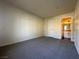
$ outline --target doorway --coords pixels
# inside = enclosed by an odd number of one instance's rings
[[[67,18],[63,18],[61,22],[62,30],[62,39],[66,39],[71,40],[71,31],[72,27],[71,29],[72,21],[71,17],[65,17]]]

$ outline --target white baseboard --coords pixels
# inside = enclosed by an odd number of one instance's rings
[[[22,40],[20,40],[16,39],[16,41],[10,42],[0,42],[3,44],[0,44],[0,48],[1,47],[13,44],[21,42],[28,40],[30,40],[36,38],[41,37],[41,35],[39,36],[33,37],[26,39],[28,38],[26,38]]]
[[[79,49],[76,44],[75,42],[75,46],[78,54],[79,56]]]

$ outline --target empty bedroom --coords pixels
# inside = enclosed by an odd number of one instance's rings
[[[79,0],[0,0],[0,59],[79,59]]]

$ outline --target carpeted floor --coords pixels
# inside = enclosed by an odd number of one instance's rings
[[[59,40],[54,38],[48,37],[42,37],[38,38],[26,41],[11,45],[3,47],[0,47],[0,59],[79,59],[79,56],[73,43],[67,40]]]

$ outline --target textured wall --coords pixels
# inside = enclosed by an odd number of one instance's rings
[[[70,12],[70,13],[63,14],[58,16],[52,17],[44,20],[45,22],[44,27],[44,31],[46,36],[49,36],[61,39],[61,22],[62,18],[66,17],[70,17],[68,16],[72,17],[73,20],[74,16],[74,12]],[[73,31],[72,32],[71,34],[73,34]],[[72,40],[73,42],[73,37]],[[73,26],[72,29],[73,30]]]
[[[77,49],[77,50],[79,54],[79,0],[78,0],[76,6],[75,11],[75,15],[74,28],[74,33],[75,45]]]
[[[14,43],[26,40],[38,37],[43,36],[43,20],[42,19],[38,17],[28,13],[17,8],[6,3],[1,2],[0,5],[0,39],[1,37],[0,42],[0,46]]]

